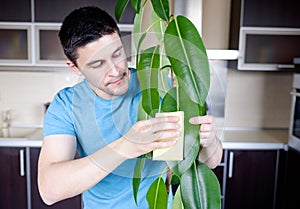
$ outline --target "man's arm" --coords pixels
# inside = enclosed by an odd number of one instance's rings
[[[42,198],[45,203],[50,205],[56,202],[79,194],[88,189],[105,177],[110,172],[105,168],[101,168],[91,161],[89,157],[73,160],[76,152],[76,140],[74,136],[70,135],[52,135],[44,138],[43,144],[39,158],[38,171],[38,184],[40,193]],[[108,147],[99,150],[95,153],[99,157],[102,155],[105,159],[107,163],[110,163],[112,169],[122,163],[125,159],[124,157],[118,159],[105,157]],[[112,144],[108,146],[114,146]]]
[[[164,139],[177,137],[180,133],[179,130],[177,117],[161,117],[137,122],[125,135],[86,157],[74,160],[76,149],[76,140],[74,136],[70,135],[50,135],[45,137],[43,143],[39,159],[38,168],[38,184],[40,193],[42,198],[45,203],[50,205],[61,200],[72,197],[81,193],[93,186],[105,177],[123,162],[128,159],[134,158],[147,153],[155,149],[169,147],[175,144],[177,140],[169,141],[160,141]]]

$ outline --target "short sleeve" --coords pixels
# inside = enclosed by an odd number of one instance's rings
[[[52,135],[57,134],[68,134],[76,136],[74,125],[72,118],[72,104],[73,92],[74,92],[72,88],[66,88],[57,93],[47,110],[45,115],[43,128],[44,136]]]

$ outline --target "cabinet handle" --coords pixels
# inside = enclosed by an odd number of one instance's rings
[[[24,159],[24,151],[22,148],[19,152],[20,158],[20,176],[25,176],[25,172]]]
[[[230,152],[229,155],[229,162],[228,177],[231,178],[232,178],[233,174],[233,164],[234,156],[234,152]]]

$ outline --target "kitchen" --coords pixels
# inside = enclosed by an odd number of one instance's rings
[[[246,152],[230,154],[230,151],[243,149],[259,151],[258,156],[265,158],[265,150],[269,150],[266,155],[277,163],[277,155],[284,155],[287,148],[288,132],[290,117],[291,98],[290,93],[292,89],[293,71],[259,71],[237,70],[233,67],[227,67],[227,61],[221,60],[211,59],[213,77],[212,91],[216,89],[217,98],[211,95],[212,104],[211,111],[217,117],[217,121],[224,148],[228,152],[224,152],[224,158],[231,159],[238,154],[242,155]],[[51,101],[54,94],[62,87],[72,85],[82,79],[66,68],[54,67],[40,63],[38,69],[32,69],[28,63],[24,72],[21,66],[1,66],[0,79],[0,109],[8,118],[11,126],[21,127],[33,139],[37,137],[36,132],[31,133],[33,127],[41,130],[45,108],[44,104]],[[229,49],[238,50],[237,39],[227,41],[236,35],[236,29],[232,28],[238,23],[231,23],[237,18],[231,18],[231,15],[238,15],[231,11],[233,7],[237,6],[239,1],[215,1],[202,0],[202,7],[203,17],[197,12],[191,12],[196,8],[187,3],[187,9],[191,18],[202,18],[202,34],[208,50],[221,49]],[[9,145],[15,148],[16,144],[25,148],[21,152],[24,157],[23,160],[28,161],[28,155],[36,155],[35,150],[42,142],[38,140],[12,140],[8,141],[0,140],[4,147],[6,143],[14,143]],[[229,186],[221,188],[225,191],[225,205],[232,200],[237,202],[238,198],[230,197]],[[224,171],[229,171],[230,163],[225,163],[219,168],[224,168]],[[11,134],[19,135],[12,127]],[[32,200],[29,208],[36,208]],[[28,143],[35,148],[29,150]],[[270,188],[271,192],[274,193],[274,188]],[[263,168],[262,173],[268,173]],[[226,185],[224,180],[221,185]],[[35,53],[38,49],[32,49]],[[275,171],[276,167],[269,171]],[[222,170],[222,174],[228,174]],[[29,197],[30,192],[26,192]],[[273,206],[263,208],[272,208]],[[273,174],[275,182],[275,174]]]

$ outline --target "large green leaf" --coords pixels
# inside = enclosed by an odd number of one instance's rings
[[[180,86],[178,90],[178,96],[177,93],[176,88],[172,88],[168,93],[163,99],[161,107],[161,111],[166,112],[178,111],[177,106],[179,104],[180,110],[184,111],[185,115],[184,122],[184,160],[176,162],[168,162],[168,164],[172,170],[176,175],[181,176],[185,171],[189,169],[197,157],[199,152],[200,144],[200,138],[199,133],[200,129],[199,125],[194,125],[189,123],[189,118],[200,115],[204,115],[206,111],[206,107],[193,102],[185,92]],[[179,97],[179,102],[178,100]]]
[[[119,21],[129,1],[130,0],[118,0],[115,7],[115,17],[117,21]]]
[[[175,193],[172,205],[172,209],[184,209],[182,202],[181,194],[181,190],[179,185]]]
[[[163,98],[161,105],[161,111],[164,112],[172,112],[179,111],[179,109],[177,109],[177,91],[175,87],[172,87]]]
[[[166,186],[164,180],[160,177],[158,177],[152,184],[149,189],[146,196],[148,202],[149,208],[150,209],[167,209],[168,197]]]
[[[160,67],[159,76],[158,90],[161,98],[163,98],[167,93],[170,89],[170,84],[168,82],[169,79],[168,79],[170,71],[170,66],[163,66],[165,67]],[[166,61],[166,57],[162,57],[161,55],[161,61],[162,65],[165,59]]]
[[[131,3],[132,7],[137,15],[138,14],[139,14],[141,6],[141,0],[131,0]]]
[[[160,104],[160,99],[158,89],[158,79],[160,62],[159,47],[159,46],[155,47],[152,47],[145,50],[140,56],[139,62],[137,68],[137,72],[142,92],[142,105],[146,113],[152,117],[154,117],[155,113],[158,111]]]
[[[210,74],[208,60],[205,47],[201,38],[197,30],[191,21],[187,18],[183,16],[177,16],[170,22],[165,32],[164,41],[166,52],[181,87],[184,87],[186,94],[190,95],[191,99],[196,103],[203,105],[205,102],[208,93],[210,82]]]
[[[170,17],[169,12],[170,8],[169,7],[169,1],[167,0],[151,0],[152,5],[154,10],[159,17],[164,20],[167,21],[169,20],[169,15]]]
[[[165,22],[161,21],[161,18],[156,14],[157,13],[153,11],[151,15],[152,20],[153,24],[153,30],[159,41],[163,40],[165,29],[166,31],[166,27]]]
[[[143,18],[144,9],[142,9],[139,14],[136,14],[134,19],[133,32],[133,37],[134,45],[137,50],[137,53],[139,53],[138,47],[139,43],[139,42],[143,42],[141,41],[140,40],[143,34],[142,28],[142,24]],[[143,35],[146,36],[146,35],[147,34]],[[141,46],[141,43],[140,44]]]
[[[135,203],[138,204],[137,201],[137,197],[140,184],[140,183],[142,176],[142,170],[143,170],[146,158],[137,158],[137,159],[134,171],[133,182],[132,180],[133,186],[133,190]]]
[[[221,209],[221,198],[220,185],[217,178],[211,169],[204,164],[197,161],[195,161],[192,167],[182,175],[180,184],[181,186],[181,194],[184,207],[190,209]]]

